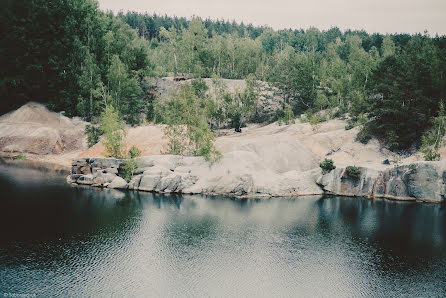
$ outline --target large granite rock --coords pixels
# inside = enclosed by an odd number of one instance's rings
[[[79,177],[76,181],[76,183],[86,185],[92,185],[94,182],[94,175],[90,174],[86,174],[88,175],[83,175]]]
[[[434,202],[440,202],[445,199],[446,191],[446,161],[439,161],[437,162],[419,162],[411,164],[394,167],[384,170],[377,170],[369,168],[361,167],[361,176],[359,180],[352,179],[347,176],[344,168],[338,168],[320,177],[317,182],[325,192],[338,195],[372,197],[379,197],[406,200],[416,200]]]
[[[127,182],[122,178],[118,176],[116,176],[113,180],[108,186],[108,188],[117,189],[126,189],[128,185],[127,186]]]
[[[128,184],[128,189],[135,190],[137,190],[139,187],[141,181],[142,175],[136,175],[132,177],[132,178]]]
[[[140,182],[138,189],[144,191],[154,191],[160,182],[162,177],[159,175],[143,175]]]

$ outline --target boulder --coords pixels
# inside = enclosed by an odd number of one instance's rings
[[[105,173],[99,172],[94,176],[93,182],[96,184],[103,185],[106,183],[111,183],[117,176],[113,174],[109,173]]]
[[[137,190],[139,187],[141,180],[141,179],[143,175],[135,175],[135,177],[134,175],[128,185],[128,188],[133,190]]]
[[[181,179],[178,184],[176,190],[176,192],[180,192],[180,193],[194,185],[198,180],[198,177],[193,175],[185,174],[184,173],[181,177]]]
[[[102,168],[100,169],[114,168],[118,169],[122,163],[122,161],[121,159],[109,158],[93,158],[89,159],[90,166],[93,168]]]
[[[139,190],[148,191],[154,191],[161,180],[161,176],[159,175],[144,175],[146,174],[142,175],[140,183],[138,188]]]
[[[149,168],[142,174],[147,175],[153,175],[166,176],[170,174],[170,170],[161,166],[154,166]]]
[[[106,173],[109,173],[117,175],[118,173],[118,168],[117,168],[113,166],[111,167],[109,167],[104,170]]]
[[[88,175],[83,175],[79,177],[76,181],[79,184],[88,185],[92,185],[94,183],[93,178],[94,180],[94,176],[91,174],[86,174]]]
[[[91,174],[92,172],[90,167],[88,166],[82,166],[84,167],[80,167],[79,170],[80,174],[86,175],[87,174]]]
[[[159,182],[156,188],[157,191],[174,192],[177,188],[180,183],[181,183],[181,179],[182,179],[180,175],[178,175],[172,174],[168,176],[161,179],[160,184]]]
[[[117,189],[126,189],[128,185],[126,181],[122,178],[118,176],[116,176],[113,180],[108,186],[108,188]]]

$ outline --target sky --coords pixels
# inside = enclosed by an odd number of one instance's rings
[[[266,25],[276,29],[290,28],[295,29],[314,27],[323,30],[336,26],[342,30],[349,29],[363,29],[370,33],[422,33],[426,30],[432,35],[446,35],[446,0],[304,0],[217,0],[185,0],[181,1],[175,0],[98,0],[102,10],[123,11],[132,11],[154,13],[165,15],[185,17],[189,18],[195,15],[204,18],[232,20],[257,25]]]

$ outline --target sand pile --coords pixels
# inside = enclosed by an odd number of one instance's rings
[[[40,155],[53,154],[59,154],[76,151],[85,150],[86,146],[86,139],[84,135],[85,123],[79,119],[70,119],[58,113],[51,112],[41,104],[29,102],[17,110],[4,115],[0,119],[0,151],[6,153],[28,153]]]

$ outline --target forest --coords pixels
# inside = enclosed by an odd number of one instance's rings
[[[373,135],[379,137],[392,151],[436,145],[436,133],[444,133],[444,128],[438,128],[445,115],[443,102],[446,98],[446,36],[431,36],[426,32],[418,34],[384,34],[347,30],[343,32],[337,27],[322,31],[317,28],[278,30],[222,20],[174,17],[130,12],[115,14],[101,11],[96,0],[59,0],[55,1],[35,0],[4,0],[1,7],[0,64],[1,115],[29,101],[43,102],[52,110],[94,122],[110,104],[114,107],[129,125],[138,125],[143,119],[160,123],[196,123],[203,133],[215,129],[216,117],[227,117],[233,127],[242,126],[241,117],[247,113],[250,122],[263,122],[256,118],[256,82],[263,81],[275,87],[284,99],[283,109],[278,112],[274,120],[287,120],[305,114],[307,119],[320,122],[317,112],[331,108],[334,117],[347,117],[351,126],[362,125],[359,140],[365,142]],[[192,84],[186,84],[178,96],[168,103],[159,103],[151,94],[150,78],[181,75],[192,78]],[[207,88],[201,78],[212,78],[217,87],[221,78],[246,80],[248,89],[236,94],[229,94],[222,86],[217,93],[221,100],[204,95]],[[191,115],[201,117],[199,121],[191,120]]]

